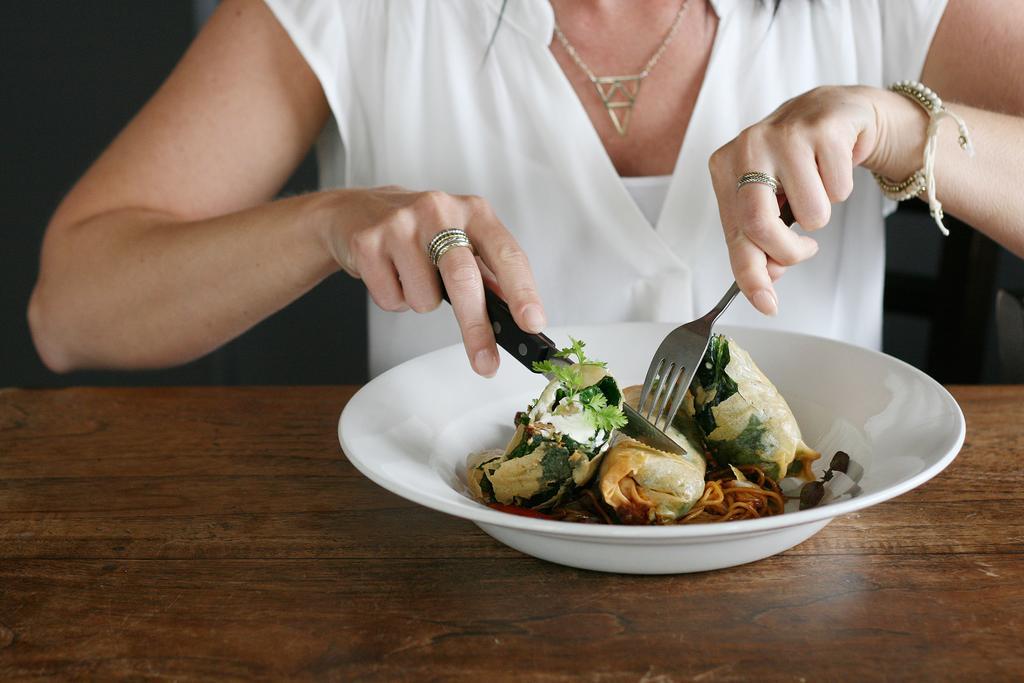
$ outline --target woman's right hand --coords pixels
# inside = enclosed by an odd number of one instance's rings
[[[397,312],[409,309],[421,313],[436,309],[441,300],[438,270],[448,293],[471,365],[478,374],[489,377],[495,375],[500,362],[485,305],[484,292],[485,281],[506,301],[517,324],[527,332],[539,333],[547,322],[526,255],[483,197],[454,195],[438,191],[412,191],[392,186],[370,189],[349,189],[321,193],[326,246],[341,268],[364,281],[374,302],[384,310]],[[464,229],[477,252],[457,247],[446,251],[435,268],[426,252],[429,242],[439,231],[453,227]]]

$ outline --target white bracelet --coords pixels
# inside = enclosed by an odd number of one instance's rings
[[[946,117],[953,119],[957,123],[959,132],[958,142],[963,150],[973,157],[974,151],[966,124],[962,118],[946,108],[937,94],[919,82],[903,80],[890,85],[889,90],[905,96],[921,105],[929,115],[929,121],[922,168],[903,181],[894,181],[878,174],[874,174],[876,180],[886,197],[898,201],[902,201],[919,195],[922,191],[926,192],[930,213],[943,235],[950,234],[943,222],[944,215],[941,204],[935,195],[935,181],[934,168],[939,124]]]

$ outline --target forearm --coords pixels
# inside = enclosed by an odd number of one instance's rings
[[[74,225],[52,226],[44,242],[40,274],[29,308],[30,325],[38,349],[46,363],[58,372],[87,367],[150,368],[183,363],[208,353],[302,295],[337,268],[308,208],[318,195],[306,195],[207,220],[184,222],[145,210],[125,209],[97,216]]]
[[[1024,177],[1024,118],[980,109],[957,103],[947,103],[948,108],[963,118],[967,124],[976,153],[972,158],[959,147],[955,121],[947,120],[941,123],[935,168],[936,194],[944,210],[984,233],[1017,255],[1024,258],[1024,194],[1019,190]],[[865,163],[868,168],[893,179],[902,179],[921,167],[927,117],[923,108],[900,95],[886,92],[880,96],[883,124],[876,157]]]

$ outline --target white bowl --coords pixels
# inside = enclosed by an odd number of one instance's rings
[[[346,456],[366,476],[389,491],[427,507],[472,521],[501,543],[541,559],[580,568],[623,573],[654,574],[702,571],[755,561],[793,547],[823,528],[833,517],[885,501],[918,486],[935,476],[955,458],[965,438],[965,421],[958,405],[945,389],[919,370],[887,355],[835,341],[793,333],[723,326],[719,329],[735,339],[773,381],[792,408],[808,444],[822,452],[825,464],[836,450],[844,450],[865,470],[857,491],[845,500],[762,519],[719,523],[645,527],[572,523],[530,518],[497,511],[475,501],[465,489],[465,460],[471,452],[504,446],[513,433],[513,415],[539,394],[546,382],[503,353],[499,374],[489,381],[472,374],[461,346],[449,347],[411,360],[370,381],[347,403],[339,422],[339,439]],[[605,360],[622,386],[642,382],[650,357],[672,325],[646,322],[558,329],[548,334],[559,344],[567,342],[568,334],[586,341],[589,356]]]

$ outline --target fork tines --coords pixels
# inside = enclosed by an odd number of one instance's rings
[[[665,358],[660,358],[657,363],[652,363],[648,370],[641,396],[638,411],[657,427],[664,430],[671,424],[673,417],[679,409],[688,387],[680,385],[680,381],[684,375],[686,368]]]

